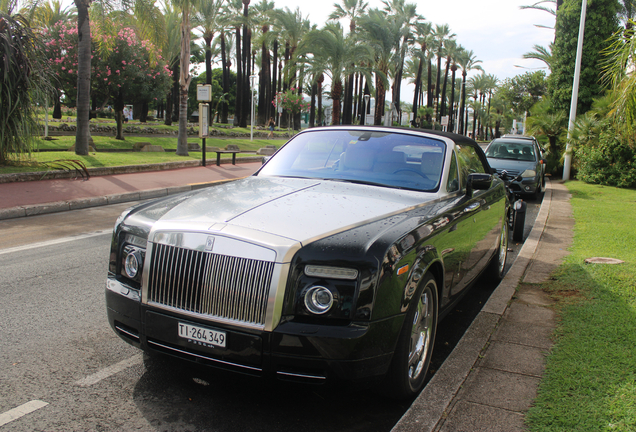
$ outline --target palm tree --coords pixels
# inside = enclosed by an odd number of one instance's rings
[[[343,0],[342,5],[334,4],[335,11],[330,14],[329,20],[333,21],[346,18],[349,18],[349,26],[350,36],[354,35],[356,31],[356,20],[363,14],[364,14],[369,4],[361,0]],[[351,124],[353,120],[352,116],[353,112],[354,86],[354,78],[353,74],[346,77],[343,117],[343,124]]]
[[[274,8],[274,3],[266,0],[263,0],[255,6],[255,21],[260,26],[261,32],[260,36],[254,42],[254,46],[261,46],[259,81],[257,123],[265,125],[269,118],[273,116],[273,107],[271,103],[274,97],[274,94],[271,75],[271,59],[269,47],[273,45],[277,36],[269,31],[271,23],[270,13]]]
[[[426,22],[424,23],[418,23],[416,28],[417,38],[417,43],[420,45],[421,49],[412,53],[414,58],[417,58],[418,64],[415,82],[414,81],[415,88],[413,102],[413,115],[414,121],[418,113],[418,103],[420,94],[423,94],[422,87],[422,82],[423,64],[427,61],[426,52],[432,41],[431,31],[432,27],[431,23]]]
[[[459,46],[455,51],[453,56],[451,68],[452,74],[451,79],[452,85],[450,103],[450,113],[449,126],[447,130],[454,131],[454,115],[455,111],[454,107],[455,103],[456,72],[458,68],[457,63],[460,58],[464,55],[466,51],[463,47]],[[461,90],[461,83],[460,88]]]
[[[212,42],[219,27],[219,19],[222,12],[222,6],[225,0],[210,0],[212,1],[201,2],[198,6],[194,20],[195,25],[201,28],[201,36],[203,39],[205,46],[206,84],[211,84],[212,72]]]
[[[620,123],[624,124],[627,128],[632,128],[636,117],[636,100],[633,98],[636,91],[636,77],[633,72],[636,56],[636,40],[633,29],[626,29],[615,33],[610,39],[610,44],[605,51],[606,56],[606,60],[603,66],[602,77],[603,82],[611,88],[614,98],[610,115]],[[632,20],[632,25],[636,24]]]
[[[400,103],[401,85],[405,59],[408,47],[413,41],[413,31],[418,22],[422,22],[424,18],[416,13],[416,4],[405,4],[405,0],[383,0],[385,12],[391,13],[395,16],[401,38],[398,39],[395,51],[398,55],[397,60],[397,64],[395,65],[392,98],[393,103],[399,114],[400,112]]]
[[[439,110],[440,106],[439,105],[440,83],[441,73],[441,61],[444,51],[444,47],[446,42],[451,39],[455,38],[456,35],[453,32],[452,35],[448,24],[442,25],[437,25],[433,34],[437,48],[437,69],[435,91],[436,113],[436,117],[438,117],[440,111]]]
[[[482,60],[478,60],[472,50],[468,50],[458,57],[458,63],[462,71],[462,91],[459,115],[459,134],[466,134],[467,123],[464,119],[464,114],[466,102],[466,85],[467,75],[470,71],[477,70],[484,71],[479,64]]]
[[[394,48],[400,39],[400,28],[394,17],[389,16],[377,9],[371,9],[367,15],[362,17],[360,21],[360,27],[364,34],[360,36],[372,48],[375,58],[375,84],[376,90],[375,107],[374,124],[380,125],[385,103],[387,78]]]
[[[445,45],[446,63],[445,68],[445,72],[443,85],[441,93],[442,97],[441,102],[440,116],[439,120],[441,121],[442,116],[446,115],[446,93],[448,77],[448,74],[451,64],[455,62],[455,58],[457,57],[457,53],[458,49],[457,44],[454,40],[448,40]]]
[[[297,78],[296,76],[297,72],[294,61],[296,57],[295,52],[304,35],[309,31],[311,26],[309,20],[303,17],[299,7],[293,12],[288,7],[283,10],[278,9],[271,12],[274,22],[274,29],[285,44],[285,66],[284,75],[281,79],[283,92],[296,83]],[[293,129],[300,129],[300,119],[299,114],[294,120]],[[302,95],[302,84],[298,83],[298,93]]]
[[[539,60],[546,64],[547,68],[551,70],[554,59],[552,54],[552,50],[554,45],[555,44],[551,43],[548,48],[535,44],[533,47],[535,51],[524,53],[522,57],[525,59],[534,59]]]
[[[328,20],[350,19],[350,32],[354,34],[356,26],[356,21],[360,16],[364,14],[368,6],[368,3],[361,0],[342,0],[342,5],[335,3],[334,6],[335,10],[330,15]]]
[[[343,89],[343,79],[356,71],[355,64],[372,61],[372,52],[366,45],[356,44],[352,35],[345,37],[343,29],[339,23],[327,23],[323,29],[310,31],[298,47],[297,55],[313,54],[310,64],[316,76],[323,72],[329,76],[332,82],[331,95],[333,102],[333,112],[332,125],[340,124],[340,100]]]
[[[164,44],[162,44],[162,55],[172,73],[173,84],[173,88],[166,96],[164,119],[164,125],[171,125],[173,120],[173,111],[178,110],[179,78],[180,44],[179,36],[180,34],[180,26],[181,16],[179,10],[172,5],[167,3],[164,7],[163,13],[165,21],[165,26],[167,37]]]

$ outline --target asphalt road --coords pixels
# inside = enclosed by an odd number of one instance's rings
[[[308,386],[276,382],[194,368],[190,365],[176,361],[147,359],[136,349],[121,341],[111,330],[107,322],[104,301],[104,290],[111,229],[118,214],[130,203],[48,215],[0,221],[0,408],[0,427],[3,431],[62,430],[127,431],[132,430],[191,431],[297,431],[303,429],[315,431],[389,431],[408,408],[409,403],[388,400],[372,387],[351,389],[343,386]],[[440,326],[431,369],[433,374],[450,352],[495,287],[479,282]],[[526,225],[526,237],[540,205],[530,201]],[[522,245],[510,244],[510,263]]]

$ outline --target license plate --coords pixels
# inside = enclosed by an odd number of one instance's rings
[[[226,332],[218,331],[189,324],[178,322],[178,336],[198,345],[207,346],[226,347]]]

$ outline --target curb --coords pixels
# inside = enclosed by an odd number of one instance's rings
[[[542,204],[532,229],[511,267],[457,345],[407,411],[393,428],[391,432],[433,432],[447,414],[446,410],[464,383],[506,310],[538,247],[540,238],[544,231],[550,210],[552,194],[551,181],[546,177],[546,187]]]
[[[16,207],[4,209],[0,209],[0,220],[47,214],[94,207],[137,201],[161,197],[218,185],[241,179],[237,178],[236,179],[220,180],[190,185],[155,189],[119,194],[115,194],[97,197],[86,198],[42,204]]]

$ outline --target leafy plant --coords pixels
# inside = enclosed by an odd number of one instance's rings
[[[44,100],[43,94],[50,90],[49,81],[51,75],[43,53],[43,45],[30,27],[28,21],[20,15],[11,16],[0,12],[0,165],[5,165],[10,153],[19,154],[30,153],[33,143],[33,135],[38,133],[37,125],[36,102]]]

